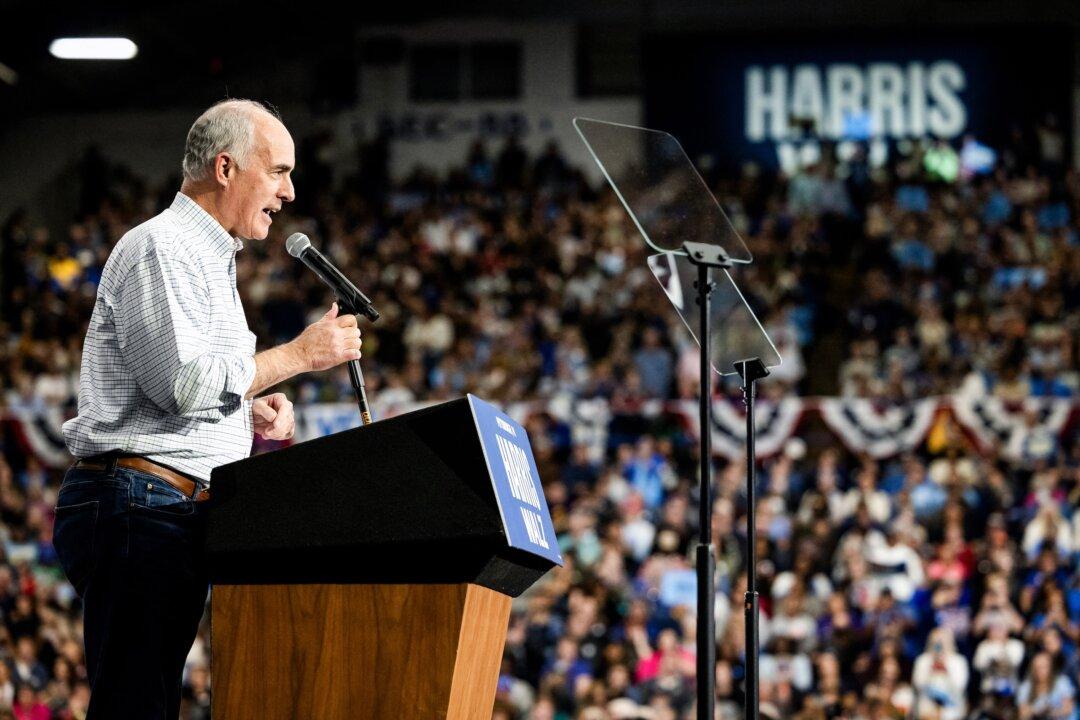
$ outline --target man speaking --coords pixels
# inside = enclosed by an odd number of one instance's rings
[[[88,720],[172,720],[178,717],[182,669],[202,615],[208,587],[202,552],[210,474],[214,467],[249,456],[254,432],[269,440],[293,436],[293,405],[280,393],[255,398],[258,393],[296,374],[330,368],[360,356],[361,337],[354,315],[338,316],[337,305],[292,341],[257,354],[237,290],[235,256],[245,240],[264,240],[281,205],[293,200],[294,143],[276,114],[254,101],[230,100],[215,104],[197,119],[188,133],[182,166],[184,181],[170,208],[123,235],[105,265],[83,351],[77,416],[62,427],[68,448],[78,461],[65,474],[57,502],[54,544],[66,575],[84,601],[84,630],[91,697]]]

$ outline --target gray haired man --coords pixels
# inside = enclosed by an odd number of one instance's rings
[[[253,101],[229,100],[214,105],[197,119],[189,131],[183,161],[184,182],[171,207],[123,235],[105,264],[83,350],[78,413],[62,430],[76,462],[66,473],[57,501],[54,544],[65,572],[84,602],[84,630],[91,695],[88,719],[171,720],[178,717],[182,668],[198,627],[208,589],[202,551],[210,476],[213,467],[249,456],[254,432],[270,440],[293,436],[293,406],[282,393],[254,397],[271,386],[300,373],[327,369],[360,356],[361,336],[354,315],[338,316],[336,305],[291,342],[257,353],[237,291],[235,256],[244,239],[263,240],[282,205],[293,200],[294,143],[276,113]]]

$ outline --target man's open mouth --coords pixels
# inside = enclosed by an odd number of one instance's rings
[[[280,208],[264,208],[262,211],[272,223],[272,215],[280,210]]]

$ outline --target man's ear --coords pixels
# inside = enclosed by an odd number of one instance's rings
[[[215,160],[215,178],[220,185],[227,185],[236,170],[236,163],[229,153],[219,153]]]

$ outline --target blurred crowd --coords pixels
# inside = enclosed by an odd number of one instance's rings
[[[403,181],[390,181],[385,139],[361,146],[354,172],[342,177],[326,161],[326,133],[298,143],[297,203],[277,217],[267,241],[248,241],[237,257],[238,285],[261,349],[290,339],[327,309],[330,293],[282,247],[290,232],[305,231],[372,299],[384,317],[362,329],[368,393],[385,403],[448,399],[470,392],[499,403],[557,397],[608,399],[620,430],[600,457],[552,418],[532,420],[529,429],[567,564],[514,603],[495,711],[500,720],[681,720],[693,715],[695,652],[693,548],[697,534],[696,447],[685,431],[637,414],[646,399],[697,397],[697,349],[646,267],[646,247],[614,195],[566,161],[556,145],[530,157],[515,138],[476,143],[460,167],[442,177],[419,167]],[[1052,456],[1030,464],[977,454],[958,432],[942,445],[883,462],[849,455],[834,442],[793,442],[761,467],[757,519],[761,606],[761,702],[764,717],[1075,719],[1080,615],[1079,446],[1072,428]],[[705,170],[707,180],[754,255],[755,263],[733,273],[785,360],[761,386],[764,395],[822,394],[872,398],[883,405],[962,391],[1006,399],[1077,396],[1080,306],[1080,176],[1067,164],[1062,132],[1049,119],[995,147],[992,163],[941,143],[901,143],[881,165],[862,147],[823,147],[819,157],[789,176],[748,165],[732,178]],[[0,220],[0,405],[13,410],[74,412],[81,346],[103,264],[119,236],[170,203],[180,179],[155,186],[90,150],[79,165],[80,205],[75,220],[58,231],[21,209]],[[61,474],[30,457],[7,430],[0,468],[0,718],[82,718],[88,695],[81,644],[80,607],[50,548],[52,511]],[[747,506],[742,465],[718,463],[712,520],[718,560],[716,691],[724,718],[741,715]],[[209,717],[208,633],[203,628],[185,670],[185,720]],[[292,380],[285,391],[298,403],[351,398],[348,375],[342,369]]]

